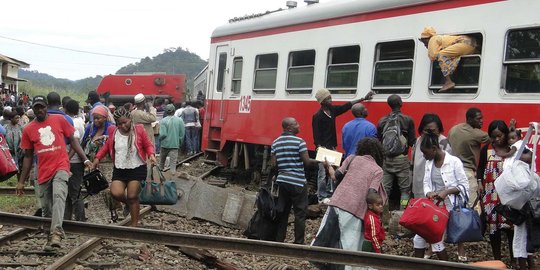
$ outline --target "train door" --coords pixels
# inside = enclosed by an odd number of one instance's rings
[[[215,56],[213,66],[209,66],[210,74],[208,78],[210,83],[208,90],[209,97],[208,107],[208,111],[210,118],[207,136],[203,136],[203,139],[207,139],[206,144],[207,147],[205,151],[208,157],[221,163],[226,165],[226,157],[224,158],[220,151],[223,144],[221,140],[222,129],[223,123],[226,118],[226,108],[227,104],[224,99],[227,96],[229,71],[227,67],[229,52],[229,45],[220,45],[216,47]]]
[[[212,113],[212,124],[217,126],[221,126],[221,122],[225,121],[225,108],[226,104],[223,97],[226,97],[227,85],[228,70],[227,66],[228,56],[228,52],[229,46],[227,45],[216,46],[216,54],[215,61],[213,69],[213,73],[211,77],[212,83],[210,91],[211,91],[214,107]]]

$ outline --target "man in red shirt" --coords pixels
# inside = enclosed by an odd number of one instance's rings
[[[47,112],[47,102],[45,96],[36,96],[33,100],[32,108],[36,116],[35,120],[29,123],[23,130],[21,144],[21,148],[25,150],[21,176],[17,188],[17,194],[22,196],[25,181],[28,177],[32,163],[34,153],[37,157],[38,178],[40,197],[43,216],[52,218],[51,222],[50,235],[49,241],[45,248],[48,249],[59,247],[64,234],[62,227],[66,199],[68,188],[67,184],[70,174],[70,165],[66,145],[64,138],[68,138],[74,150],[84,162],[87,167],[91,167],[91,163],[87,158],[74,136],[75,130],[66,120],[62,115],[49,115]]]

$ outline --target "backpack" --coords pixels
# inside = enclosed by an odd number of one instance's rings
[[[186,124],[189,123],[197,122],[196,114],[197,112],[195,109],[191,108],[186,108],[183,112],[182,117],[184,121]]]
[[[275,241],[278,226],[277,219],[277,211],[276,206],[277,202],[277,198],[274,198],[270,192],[267,187],[261,187],[258,194],[257,193],[256,202],[257,210],[251,219],[246,230],[243,233],[247,238],[260,240]]]
[[[398,114],[396,113],[391,113],[388,117],[383,129],[382,136],[382,145],[386,156],[390,157],[394,157],[399,155],[405,152],[407,146],[406,142],[401,141],[404,139],[402,134]]]

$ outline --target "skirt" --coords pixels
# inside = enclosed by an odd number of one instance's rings
[[[115,167],[113,168],[112,179],[113,181],[117,180],[125,182],[136,181],[141,181],[146,180],[147,176],[147,168],[146,164],[140,166],[133,169],[119,169]]]

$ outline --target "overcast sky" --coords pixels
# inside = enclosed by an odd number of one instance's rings
[[[230,18],[284,8],[287,0],[194,0],[190,1],[180,0],[158,0],[146,1],[106,0],[83,1],[63,0],[33,1],[16,0],[2,2],[2,26],[0,30],[0,53],[30,63],[30,69],[58,77],[75,80],[98,75],[112,74],[125,65],[139,61],[138,59],[111,57],[74,52],[29,44],[12,39],[78,50],[140,58],[161,54],[165,48],[181,47],[197,54],[204,60],[208,59],[210,37],[213,29],[228,22]],[[302,0],[298,0],[298,6],[306,5]]]

